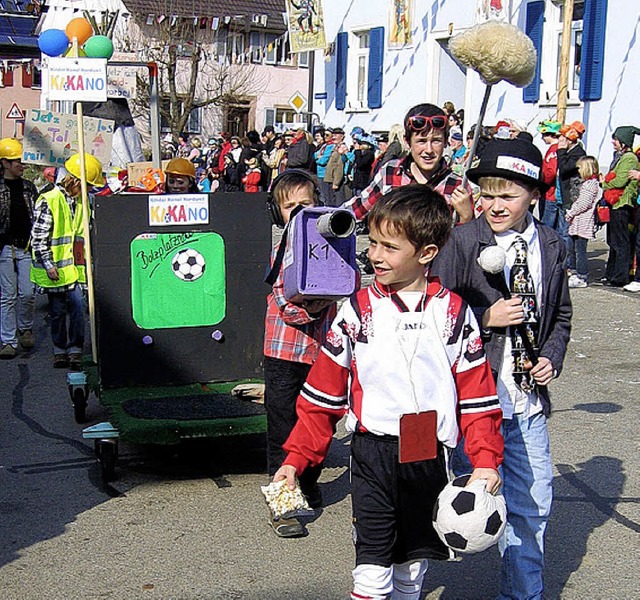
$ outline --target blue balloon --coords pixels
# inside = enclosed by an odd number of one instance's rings
[[[63,30],[55,29],[50,29],[41,33],[38,39],[38,46],[43,53],[53,57],[61,55],[67,48],[69,44],[69,40],[66,34]]]

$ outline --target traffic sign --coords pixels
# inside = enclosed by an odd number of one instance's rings
[[[15,101],[12,105],[5,118],[7,119],[22,120],[24,119],[24,114]]]
[[[293,96],[289,100],[289,105],[294,109],[297,114],[301,113],[307,105],[307,100],[301,93],[296,91]]]

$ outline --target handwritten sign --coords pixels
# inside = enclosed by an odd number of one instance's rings
[[[90,58],[49,58],[47,78],[48,77],[49,100],[94,101],[100,102],[107,100],[107,88],[106,59]]]
[[[23,146],[23,162],[28,163],[61,167],[69,157],[78,152],[77,132],[78,133],[77,117],[73,115],[53,112],[39,109],[28,109],[26,113]],[[84,117],[83,123],[85,142],[85,152],[94,155],[105,168],[110,163],[112,140],[115,127],[114,121],[100,118]]]
[[[149,226],[156,226],[185,225],[196,224],[209,224],[209,206],[207,194],[191,194],[181,195],[175,194],[173,195],[151,195],[148,197],[149,219]]]
[[[136,97],[136,69],[132,67],[122,66],[107,66],[107,96],[110,98],[122,98],[131,99]]]

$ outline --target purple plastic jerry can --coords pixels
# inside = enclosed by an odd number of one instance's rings
[[[291,302],[318,299],[336,299],[350,295],[356,290],[357,280],[355,217],[350,211],[341,208],[319,207],[312,207],[301,210],[290,222],[286,248],[283,260],[283,274],[284,296]]]

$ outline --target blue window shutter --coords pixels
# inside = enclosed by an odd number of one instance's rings
[[[336,84],[335,105],[337,110],[344,110],[346,103],[347,77],[347,64],[348,42],[348,32],[342,32],[337,34],[336,43]]]
[[[600,100],[602,96],[604,61],[605,36],[607,9],[607,0],[585,0],[583,24],[582,52],[580,66],[580,82],[579,97],[581,101],[591,101]]]
[[[368,72],[368,95],[367,99],[369,108],[380,108],[382,105],[383,64],[384,50],[384,27],[377,27],[370,30],[370,42]]]
[[[523,102],[528,103],[535,103],[539,101],[540,93],[541,57],[543,33],[545,3],[543,0],[527,3],[526,12],[525,33],[531,38],[537,53],[535,73],[532,82],[523,89]]]

